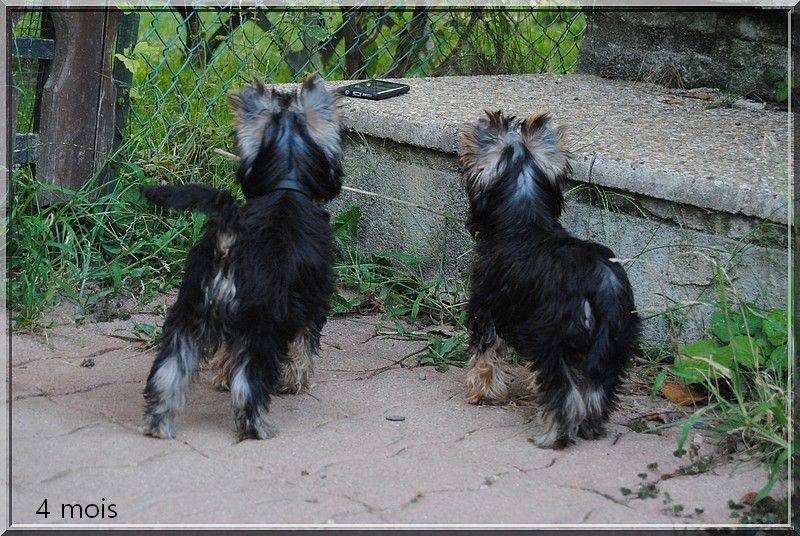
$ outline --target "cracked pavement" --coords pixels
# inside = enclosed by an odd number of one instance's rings
[[[326,327],[310,393],[275,397],[269,415],[280,434],[271,440],[237,442],[228,394],[211,387],[212,370],[203,369],[190,389],[186,411],[179,417],[176,440],[159,440],[141,435],[142,387],[155,353],[131,341],[134,322],[162,323],[163,315],[135,312],[130,319],[78,325],[66,308],[43,334],[12,334],[12,520],[13,524],[56,523],[187,524],[631,524],[731,523],[729,502],[764,484],[767,471],[755,463],[718,456],[710,469],[698,475],[668,477],[692,461],[674,456],[679,429],[640,434],[625,425],[639,416],[678,409],[665,401],[633,393],[625,395],[604,439],[592,442],[582,441],[563,451],[541,450],[529,442],[533,405],[523,388],[527,381],[519,367],[510,405],[473,407],[463,400],[463,369],[452,368],[446,373],[414,366],[414,358],[401,360],[425,344],[376,336],[377,316],[333,318]],[[116,504],[115,518],[61,519],[61,504]],[[714,454],[714,443],[693,433],[696,456]],[[652,482],[658,496],[651,498],[634,491]],[[49,518],[35,514],[45,498],[48,502]],[[405,420],[389,421],[385,416],[402,416]]]

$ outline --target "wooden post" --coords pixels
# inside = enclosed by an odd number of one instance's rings
[[[55,53],[49,77],[43,89],[39,111],[39,150],[36,168],[37,181],[77,190],[97,173],[100,185],[105,179],[104,165],[113,145],[116,90],[111,73],[113,43],[121,13],[115,9],[104,11],[51,11],[55,36]],[[39,202],[44,204],[66,198],[65,193],[56,191],[40,192]]]

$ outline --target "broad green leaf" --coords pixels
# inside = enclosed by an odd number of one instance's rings
[[[758,354],[758,347],[752,339],[744,335],[738,335],[734,337],[729,346],[731,354],[738,365],[751,369],[755,368],[756,360],[756,355],[754,355],[754,351]],[[759,356],[759,361],[763,361],[763,357]]]
[[[786,313],[781,310],[775,309],[768,314],[766,319],[763,320],[763,330],[772,345],[776,347],[786,343],[788,336],[787,324],[788,324]]]
[[[788,82],[784,80],[777,85],[775,92],[775,101],[780,102],[784,102],[788,99],[789,91],[789,86]]]
[[[118,60],[122,62],[125,67],[130,73],[135,75],[139,70],[140,62],[139,60],[126,56],[120,53],[116,53],[114,57]],[[131,93],[133,92],[133,88],[131,88]]]
[[[713,341],[705,339],[681,346],[674,363],[670,366],[670,370],[680,379],[686,383],[702,383],[708,378],[716,378],[726,375],[731,364],[732,356],[730,347],[720,347]]]
[[[723,313],[719,311],[715,311],[710,315],[709,322],[711,331],[718,339],[724,343],[730,342],[730,335],[727,322]],[[731,322],[733,334],[734,335],[738,334],[733,326],[734,322]]]
[[[783,67],[775,65],[770,65],[765,69],[764,74],[764,80],[767,84],[772,85],[776,85],[782,81],[786,79],[786,71]]]
[[[773,370],[780,371],[785,370],[788,366],[788,348],[785,344],[774,349],[767,360],[766,366]]]

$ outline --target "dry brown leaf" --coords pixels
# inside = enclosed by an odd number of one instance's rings
[[[746,504],[751,504],[757,495],[757,492],[753,491],[744,494],[742,497],[740,502]]]
[[[662,385],[661,390],[662,394],[669,400],[679,405],[686,406],[693,406],[705,401],[705,397],[690,387],[676,382],[666,382]]]
[[[699,99],[708,101],[715,100],[715,96],[711,94],[700,92],[689,92],[685,94],[686,97],[691,98]]]

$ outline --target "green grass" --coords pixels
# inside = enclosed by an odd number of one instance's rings
[[[139,168],[129,166],[122,171],[115,189],[110,193],[90,181],[78,191],[66,191],[69,200],[42,207],[37,204],[37,193],[53,188],[32,180],[27,167],[16,168],[12,180],[13,197],[9,205],[8,230],[10,301],[16,329],[34,329],[44,313],[61,299],[68,298],[85,308],[108,296],[123,294],[147,298],[178,283],[187,249],[199,238],[203,222],[202,217],[190,214],[161,213],[146,205],[138,194],[137,188],[144,178]]]

